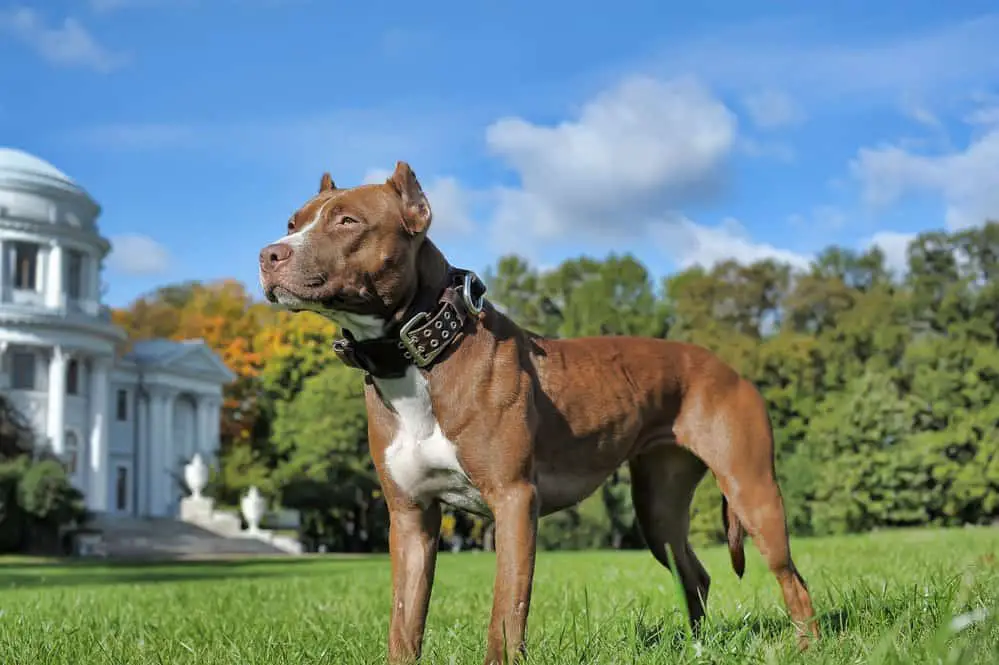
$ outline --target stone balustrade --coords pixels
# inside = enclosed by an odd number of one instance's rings
[[[180,501],[180,519],[222,536],[233,538],[252,538],[266,542],[281,550],[291,554],[301,554],[303,550],[302,545],[296,539],[280,535],[271,530],[261,528],[261,524],[267,512],[267,502],[257,487],[251,486],[240,502],[240,512],[248,527],[244,530],[238,516],[228,512],[215,510],[214,500],[204,495],[211,471],[200,454],[196,453],[184,468],[184,480],[191,494]]]

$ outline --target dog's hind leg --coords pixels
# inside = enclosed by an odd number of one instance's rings
[[[708,418],[693,416],[687,423],[682,416],[675,427],[680,443],[694,452],[708,465],[728,503],[726,517],[729,545],[737,574],[742,562],[741,531],[743,527],[759,550],[781,587],[786,606],[798,632],[800,647],[807,647],[807,633],[817,638],[819,633],[808,588],[792,560],[784,506],[774,467],[773,436],[764,400],[748,381],[741,381],[719,403],[718,409]]]
[[[633,459],[629,464],[634,508],[641,531],[652,554],[665,567],[671,569],[667,548],[676,565],[676,572],[684,590],[685,600],[692,629],[698,631],[705,613],[710,577],[696,557],[688,541],[689,525],[689,507],[696,487],[707,471],[704,463],[688,451],[671,444],[652,448]]]

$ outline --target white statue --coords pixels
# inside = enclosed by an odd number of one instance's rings
[[[264,515],[266,507],[266,502],[264,498],[260,493],[256,486],[251,486],[247,494],[243,496],[240,502],[240,506],[242,514],[248,525],[248,532],[254,534],[258,533],[261,520]]]
[[[199,453],[196,453],[191,460],[184,468],[184,479],[194,498],[198,499],[202,498],[202,492],[207,485],[209,477],[209,470]]]

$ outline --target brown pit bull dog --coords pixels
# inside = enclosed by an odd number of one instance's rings
[[[318,193],[289,218],[286,236],[259,252],[259,279],[268,299],[294,311],[312,310],[338,323],[344,336],[334,344],[340,359],[365,373],[370,449],[389,508],[393,595],[388,641],[389,662],[410,663],[420,657],[435,567],[443,503],[494,519],[497,566],[485,661],[489,665],[522,656],[535,565],[537,518],[575,505],[596,490],[622,463],[629,463],[636,517],[653,556],[665,567],[672,553],[694,629],[703,618],[710,579],[688,543],[689,507],[695,487],[710,468],[725,495],[722,510],[733,567],[740,577],[744,569],[743,535],[750,535],[782,588],[785,602],[802,644],[819,635],[807,586],[792,561],[781,493],[775,476],[772,432],[765,403],[753,385],[707,350],[693,345],[655,339],[616,337],[551,340],[522,329],[484,299],[485,288],[473,273],[452,267],[427,236],[432,210],[410,166],[400,162],[387,182],[339,190],[325,173]]]

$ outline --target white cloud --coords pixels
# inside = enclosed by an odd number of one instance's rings
[[[861,149],[850,166],[853,175],[861,184],[863,196],[867,203],[876,207],[884,207],[895,203],[910,193],[928,193],[939,197],[945,205],[947,227],[957,229],[976,226],[999,216],[999,189],[997,177],[999,173],[999,126],[972,140],[965,149],[936,155],[916,154],[896,145]]]
[[[999,101],[994,106],[982,106],[969,113],[965,119],[968,124],[987,127],[999,127]]]
[[[727,259],[749,262],[770,258],[801,268],[807,267],[810,257],[753,240],[741,224],[732,218],[717,226],[701,225],[675,211],[683,205],[707,199],[716,194],[725,177],[726,162],[736,147],[789,160],[794,155],[779,149],[780,144],[737,142],[737,120],[731,111],[694,80],[685,78],[665,82],[636,76],[584,103],[577,118],[542,127],[519,118],[497,121],[487,130],[488,145],[516,171],[522,187],[497,189],[493,225],[494,239],[503,249],[531,256],[540,244],[530,240],[578,241],[587,236],[606,248],[643,242],[655,245],[682,269],[695,265],[710,266]]]
[[[616,234],[640,228],[672,207],[712,197],[722,183],[725,162],[735,144],[736,120],[734,114],[698,83],[687,78],[665,82],[643,77],[633,77],[585,102],[577,118],[551,126],[535,124],[521,118],[502,118],[488,127],[486,138],[491,151],[514,168],[520,179],[520,189],[500,189],[496,224],[518,234],[529,232],[542,237],[556,237],[569,232]]]
[[[772,259],[790,264],[793,268],[806,269],[812,257],[764,243],[754,242],[741,224],[733,218],[728,218],[719,225],[714,227],[698,224],[683,216],[676,220],[654,224],[650,229],[654,241],[668,254],[672,256],[682,270],[698,265],[709,268],[718,263],[731,259],[744,263],[750,263],[761,260]]]
[[[447,177],[433,180],[425,192],[431,204],[433,219],[432,224],[434,231],[438,236],[442,233],[466,233],[472,230],[470,193],[462,188],[456,179],[451,177]]]
[[[108,258],[108,267],[124,275],[156,275],[165,273],[170,266],[171,258],[169,250],[157,241],[145,235],[137,234],[122,234],[111,238],[112,251]]]
[[[386,181],[392,174],[392,170],[378,168],[368,170],[362,180],[362,184],[378,184]]]
[[[911,95],[907,95],[902,104],[902,109],[905,115],[918,123],[930,128],[937,129],[942,128],[942,122],[925,104],[912,97]]]
[[[899,277],[907,272],[907,252],[909,243],[916,237],[916,233],[904,233],[889,231],[883,231],[874,234],[862,244],[864,250],[877,245],[884,254],[886,266]]]
[[[788,94],[778,90],[768,88],[744,96],[743,102],[752,121],[759,129],[773,129],[797,124],[803,120],[803,112]]]
[[[462,188],[458,181],[452,177],[444,177],[434,178],[427,181],[417,173],[432,210],[431,236],[436,237],[446,234],[467,234],[473,227],[471,216],[471,199],[475,194]],[[391,177],[392,171],[378,168],[369,170],[361,181],[366,184],[381,183]]]
[[[0,10],[0,33],[6,33],[33,50],[50,63],[60,66],[85,68],[100,72],[109,72],[127,63],[127,57],[120,53],[116,53],[99,43],[93,35],[76,19],[67,16],[61,23],[49,24],[38,10],[25,7],[16,7]]]

